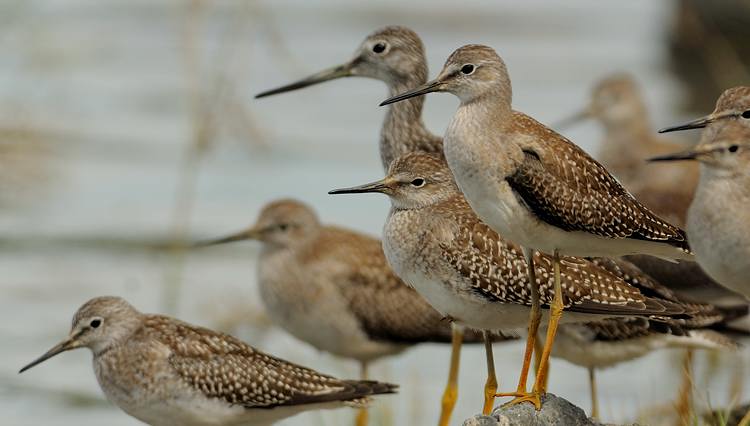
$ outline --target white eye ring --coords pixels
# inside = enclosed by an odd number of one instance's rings
[[[421,178],[416,178],[410,182],[412,186],[417,187],[415,188],[420,188],[424,186],[426,182],[425,179]]]

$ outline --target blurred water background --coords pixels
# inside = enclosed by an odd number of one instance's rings
[[[262,204],[279,197],[297,197],[315,206],[323,220],[378,235],[389,205],[384,196],[328,197],[328,189],[370,181],[382,176],[377,144],[386,90],[381,82],[351,78],[256,102],[252,95],[348,59],[365,35],[384,24],[408,25],[423,36],[433,76],[451,51],[463,44],[475,42],[493,45],[506,60],[514,83],[515,107],[549,124],[569,114],[585,103],[592,82],[613,71],[630,71],[641,82],[656,126],[674,123],[681,90],[664,66],[665,38],[674,4],[647,0],[601,2],[592,0],[546,1],[395,1],[353,3],[341,0],[305,1],[3,0],[0,4],[0,286],[0,407],[3,425],[132,425],[138,423],[104,400],[93,375],[88,351],[69,352],[21,376],[16,371],[66,335],[72,313],[90,297],[107,294],[122,295],[143,311],[169,313],[198,324],[230,331],[257,347],[287,359],[339,376],[357,377],[357,365],[318,352],[267,323],[255,287],[256,244],[248,243],[180,254],[168,244],[174,237],[192,240],[222,235],[251,223]],[[371,376],[402,384],[400,395],[378,400],[372,416],[375,424],[434,425],[445,380],[449,346],[425,345],[374,366]],[[679,377],[678,354],[666,351],[599,373],[603,419],[610,421],[634,421],[641,411],[652,409],[647,425],[655,422],[676,393]],[[481,410],[485,355],[480,345],[463,351],[460,392],[455,423]],[[585,408],[590,407],[585,370],[558,360],[553,363],[550,390]],[[718,369],[702,355],[697,370],[698,403],[726,404],[732,370]],[[523,349],[522,343],[497,345],[495,354],[502,389],[515,387]],[[434,95],[427,100],[426,124],[441,134],[456,106],[454,97]],[[343,410],[299,416],[283,424],[350,425],[355,412]],[[594,153],[601,131],[591,123],[567,132],[582,147]]]

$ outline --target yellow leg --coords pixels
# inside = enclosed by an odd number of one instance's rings
[[[543,343],[538,337],[535,339],[534,354],[534,372],[535,376],[538,373],[541,361],[541,354],[543,350]]]
[[[463,339],[463,331],[458,325],[452,324],[452,348],[448,381],[442,397],[441,412],[439,422],[439,426],[449,426],[451,415],[457,400],[458,392],[458,378],[461,348]]]
[[[553,301],[550,307],[550,317],[546,337],[539,368],[533,388],[532,393],[537,399],[534,403],[538,402],[537,409],[541,409],[541,396],[546,393],[546,384],[549,371],[548,368],[550,354],[555,338],[559,321],[563,311],[562,292],[560,277],[560,262],[559,253],[555,250],[554,257],[554,296]]]
[[[368,412],[367,408],[362,408],[364,409],[360,409],[357,415],[355,426],[367,426],[368,422]],[[368,372],[368,366],[367,362],[361,362],[361,380],[367,380],[369,375]]]
[[[511,396],[516,397],[505,405],[510,405],[526,401],[530,401],[539,409],[541,406],[540,398],[532,393],[528,393],[526,389],[526,384],[531,361],[535,346],[539,327],[541,320],[541,315],[540,300],[538,284],[536,280],[535,271],[533,260],[533,250],[525,248],[523,250],[527,263],[527,268],[531,292],[532,303],[530,317],[527,340],[522,368],[516,392],[510,393],[500,393],[495,396],[502,397]]]
[[[544,342],[537,337],[535,344],[534,355],[535,366],[534,373],[535,375],[539,374],[539,370],[541,365],[541,357],[543,350],[544,346]],[[545,386],[547,385],[549,376],[548,377],[549,367],[549,363],[546,366],[545,378],[546,380],[544,384]]]
[[[491,334],[487,331],[483,331],[485,346],[488,377],[487,378],[484,390],[484,399],[483,414],[488,415],[491,413],[494,405],[494,400],[498,385],[497,382],[495,370]]]
[[[689,349],[685,351],[685,355],[683,361],[682,375],[683,379],[677,399],[676,404],[676,409],[680,424],[689,424],[691,419],[692,403],[692,375],[691,373],[692,369],[693,349]]]
[[[591,417],[595,420],[599,418],[599,413],[598,396],[596,382],[595,374],[595,370],[593,367],[589,367],[588,370],[590,387],[591,399]]]

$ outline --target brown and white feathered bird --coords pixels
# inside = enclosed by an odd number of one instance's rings
[[[23,368],[22,372],[64,351],[84,347],[92,351],[96,377],[107,398],[133,417],[155,426],[179,425],[194,426],[223,425],[267,425],[305,411],[349,406],[365,407],[372,395],[394,393],[397,386],[373,381],[341,380],[266,354],[231,336],[182,322],[166,316],[141,313],[123,299],[116,297],[99,297],[86,302],[75,314],[69,336],[42,356]]]
[[[251,239],[263,243],[258,262],[258,282],[262,301],[272,321],[297,338],[321,350],[360,362],[364,372],[368,363],[382,357],[397,354],[418,343],[433,342],[447,343],[451,341],[451,325],[415,291],[398,278],[388,264],[380,240],[354,231],[321,223],[311,207],[297,200],[281,199],[267,204],[261,211],[254,225],[243,231],[217,240],[201,243],[205,246]],[[465,337],[469,341],[481,341],[481,335],[470,333]]]

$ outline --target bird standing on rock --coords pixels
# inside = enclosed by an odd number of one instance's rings
[[[517,390],[499,396],[516,396],[512,403],[531,401],[539,409],[542,395],[546,392],[546,367],[563,306],[559,269],[560,255],[595,256],[616,256],[639,253],[674,259],[692,259],[683,231],[659,218],[638,202],[603,167],[570,141],[523,113],[515,111],[511,108],[512,93],[510,79],[503,61],[492,48],[480,45],[467,45],[456,50],[449,58],[436,79],[380,103],[385,105],[433,92],[448,92],[457,96],[461,103],[446,131],[444,153],[458,186],[477,215],[503,237],[522,245],[527,259],[530,282],[536,283],[532,253],[536,249],[552,254],[555,267],[555,295],[538,373],[532,391],[527,391],[525,382],[540,318],[538,290],[532,284],[533,296],[527,351]]]

